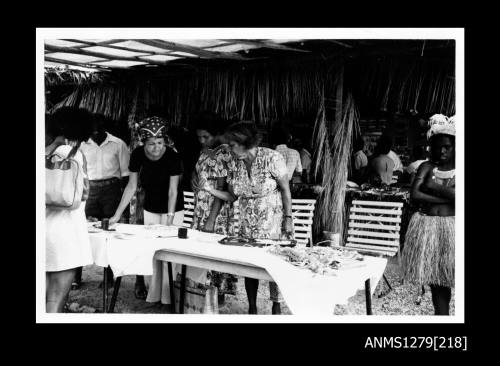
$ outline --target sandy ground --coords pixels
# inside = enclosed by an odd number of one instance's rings
[[[379,283],[372,301],[372,307],[373,315],[434,315],[430,290],[426,285],[425,295],[420,296],[421,288],[411,284],[402,283],[399,264],[397,258],[393,258],[388,264],[385,274],[394,289],[387,293],[388,287],[382,279]],[[102,280],[103,268],[92,265],[84,268],[82,277],[83,283],[80,289],[70,292],[68,300],[72,312],[84,312],[102,311],[102,290],[97,287]],[[166,308],[159,303],[155,304],[136,299],[134,295],[134,288],[135,276],[124,276],[122,281],[115,307],[115,313],[163,313],[167,312]],[[219,307],[219,314],[247,314],[248,308],[243,278],[238,278],[236,296],[226,295],[225,303]],[[350,299],[348,305],[337,305],[335,309],[335,315],[366,315],[365,291],[361,290]],[[258,300],[259,314],[271,314],[271,307],[272,303],[268,300],[269,296],[268,282],[262,280],[259,287]],[[281,310],[284,315],[291,313],[284,303]],[[454,315],[454,293],[453,291],[450,312]],[[109,289],[109,299],[113,290]],[[387,294],[379,298],[379,294]]]

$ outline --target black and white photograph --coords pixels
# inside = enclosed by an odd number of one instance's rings
[[[36,318],[38,323],[464,323],[464,28],[36,28],[37,231],[36,256]]]

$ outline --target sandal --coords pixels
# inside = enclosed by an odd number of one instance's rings
[[[141,300],[145,300],[147,297],[148,292],[144,284],[135,284],[134,292],[135,298]]]

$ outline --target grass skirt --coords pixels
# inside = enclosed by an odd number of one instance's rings
[[[454,287],[455,259],[455,221],[454,216],[440,217],[442,216],[428,216],[417,212],[411,218],[405,238],[405,242],[402,254],[402,262],[405,280],[421,285],[430,284],[450,287]]]

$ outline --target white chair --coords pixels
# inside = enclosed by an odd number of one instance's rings
[[[187,191],[183,191],[184,203],[184,216],[182,226],[189,228],[191,227],[193,222],[194,208],[194,193],[192,192]]]
[[[316,200],[312,199],[292,199],[292,213],[294,228],[294,237],[298,245],[312,245],[312,227]]]
[[[358,200],[354,200],[350,208],[348,236],[345,246],[351,248],[368,253],[372,255],[392,257],[398,253],[400,245],[400,227],[403,203],[399,202],[364,201]]]
[[[348,235],[345,247],[355,249],[363,254],[387,257],[393,257],[399,252],[400,246],[400,228],[403,203],[398,202],[365,201],[357,200],[353,200],[350,209],[348,228]],[[368,282],[366,292],[367,301],[368,303],[370,291]],[[390,291],[392,288],[384,273],[383,277],[388,286]]]

